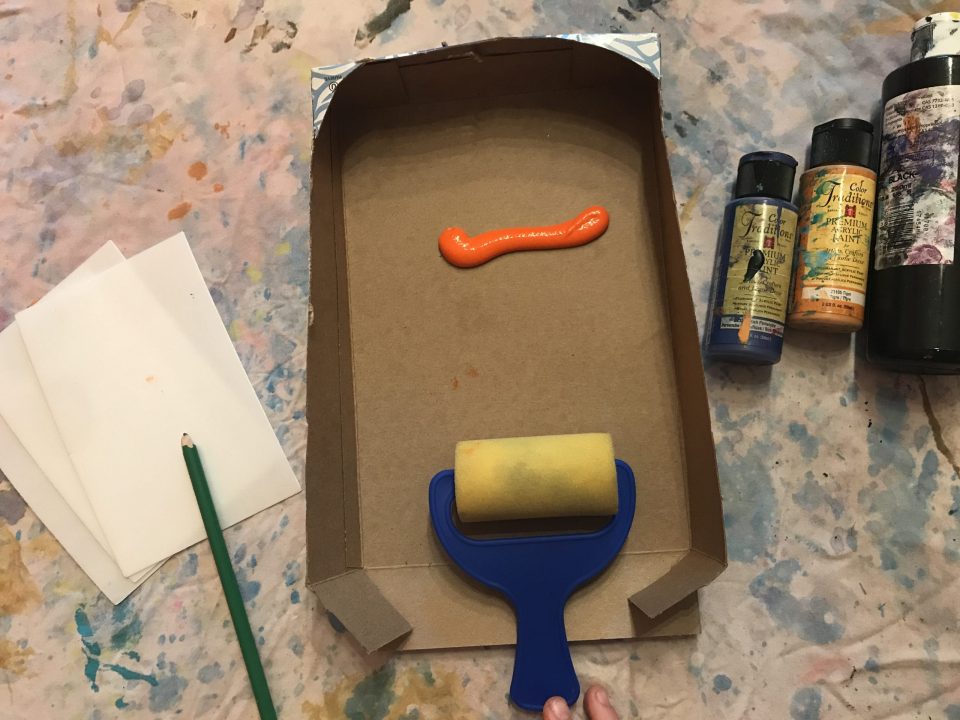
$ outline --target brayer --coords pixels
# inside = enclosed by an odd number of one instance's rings
[[[465,441],[456,445],[454,468],[441,471],[432,478],[429,491],[430,514],[437,537],[451,559],[469,576],[503,595],[513,608],[517,620],[516,653],[509,698],[520,708],[538,712],[551,696],[561,696],[571,705],[579,696],[580,688],[569,651],[564,623],[564,607],[571,594],[597,576],[611,563],[625,542],[634,516],[636,491],[633,473],[627,463],[615,459],[612,440],[608,433],[581,434]],[[454,510],[462,523],[572,516],[612,516],[611,520],[596,531],[486,539],[470,537],[459,529],[454,518]]]

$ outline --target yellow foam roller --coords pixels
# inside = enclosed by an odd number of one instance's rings
[[[456,445],[454,475],[456,509],[462,521],[467,522],[574,516],[615,515],[618,508],[618,486],[612,437],[605,433],[578,434],[461,441]]]

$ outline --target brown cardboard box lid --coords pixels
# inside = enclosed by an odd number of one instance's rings
[[[722,513],[697,331],[662,132],[655,35],[621,38],[626,53],[595,46],[621,39],[576,37],[495,40],[321,71],[315,82],[316,129],[311,204],[311,317],[308,352],[307,542],[309,586],[367,650],[395,641],[404,650],[513,643],[515,626],[509,606],[452,567],[433,535],[427,504],[427,486],[433,474],[452,465],[454,444],[461,439],[604,431],[612,433],[617,454],[635,469],[638,496],[635,521],[623,550],[608,570],[569,601],[565,617],[570,640],[692,634],[698,630],[695,593],[726,566]],[[565,251],[512,254],[466,272],[449,266],[436,251],[439,230],[454,223],[475,233],[488,228],[559,222],[594,204],[604,204],[612,217],[607,234],[592,244]]]

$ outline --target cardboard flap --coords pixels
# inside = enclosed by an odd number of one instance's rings
[[[410,632],[412,628],[383,595],[367,573],[361,570],[354,570],[315,584],[311,586],[325,608],[338,619],[368,653],[379,649]]]
[[[646,615],[652,618],[659,615],[710,582],[720,574],[725,567],[725,563],[692,549],[660,577],[645,588],[630,597],[630,602]]]

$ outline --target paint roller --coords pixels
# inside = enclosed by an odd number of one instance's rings
[[[517,641],[510,698],[520,708],[538,712],[549,697],[560,696],[572,705],[579,696],[580,688],[569,652],[564,624],[564,607],[571,594],[601,573],[612,561],[627,538],[635,510],[635,482],[631,468],[621,460],[615,459],[611,435],[600,433],[583,434],[465,441],[456,444],[454,468],[434,475],[429,488],[430,513],[437,537],[451,559],[468,575],[503,595],[513,608],[517,622]],[[454,510],[463,523],[576,516],[613,516],[605,526],[591,532],[484,539],[466,536],[454,521]]]

